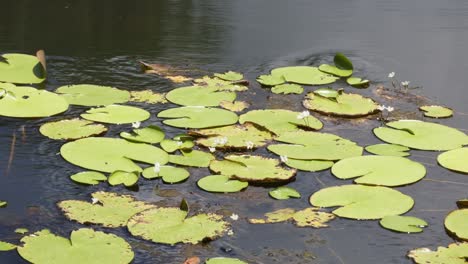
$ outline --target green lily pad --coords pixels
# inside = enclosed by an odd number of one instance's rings
[[[288,158],[285,163],[288,167],[294,168],[299,170],[313,172],[320,171],[328,169],[332,167],[334,163],[333,161],[323,160],[303,160]]]
[[[335,82],[338,78],[329,74],[324,73],[317,68],[308,66],[294,66],[290,67],[283,67],[274,69],[271,71],[271,75],[279,77],[283,77],[286,81],[299,84],[310,85],[318,85],[329,84]]]
[[[280,85],[286,82],[285,78],[283,76],[269,75],[261,75],[256,79],[258,80],[256,81],[265,86],[273,86]]]
[[[182,155],[169,155],[169,162],[174,164],[186,166],[197,167],[208,167],[211,161],[215,159],[215,157],[210,153],[205,152],[196,150],[181,150]]]
[[[329,227],[326,223],[334,219],[336,217],[332,214],[318,211],[318,208],[308,208],[298,211],[288,208],[278,210],[265,214],[266,218],[262,219],[249,219],[248,221],[253,224],[258,224],[275,223],[284,222],[289,220],[293,220],[296,225],[300,227],[309,227],[318,228]]]
[[[335,75],[341,77],[346,77],[350,76],[353,72],[353,66],[351,62],[345,55],[341,53],[337,53],[334,58],[334,66],[332,65],[324,64],[320,65],[319,70],[323,72]]]
[[[333,99],[337,98],[340,94],[340,91],[335,90],[330,88],[320,88],[313,91],[313,93],[323,97]]]
[[[177,150],[182,150],[180,149],[188,150],[192,148],[194,146],[194,142],[191,140],[187,138],[186,138],[182,140],[176,140],[166,139],[160,142],[160,145],[162,149],[169,153],[175,152]]]
[[[90,109],[83,114],[81,114],[81,117],[88,120],[105,123],[118,124],[128,124],[136,122],[144,121],[150,117],[150,113],[143,109],[137,107],[121,105],[109,105],[104,107],[98,108],[94,108]]]
[[[363,148],[357,145],[356,143],[332,134],[306,131],[302,131],[298,132],[288,132],[283,134],[274,140],[291,144],[276,144],[267,146],[269,150],[278,155],[294,159],[309,160],[327,160],[332,161],[362,155]]]
[[[1,241],[0,241],[0,251],[8,251],[16,249],[18,247],[15,245],[7,242]]]
[[[392,156],[405,157],[410,155],[411,154],[407,152],[410,150],[408,147],[399,145],[391,144],[387,144],[383,143],[385,144],[378,144],[372,145],[365,147],[365,150],[370,153],[377,155],[388,156]]]
[[[270,191],[269,194],[272,197],[278,200],[285,200],[291,198],[301,198],[301,196],[299,192],[294,189],[289,187],[282,186]]]
[[[248,182],[244,182],[237,180],[230,179],[230,176],[220,175],[209,175],[211,176],[206,176],[200,179],[197,183],[198,187],[206,191],[211,192],[227,193],[238,192],[248,187]]]
[[[389,215],[382,218],[379,223],[383,227],[390,230],[399,232],[408,233],[419,233],[423,231],[422,227],[427,227],[428,223],[422,219],[416,217],[406,216],[393,215]]]
[[[386,123],[386,127],[375,128],[373,131],[376,136],[382,140],[389,143],[403,145],[414,149],[442,151],[460,148],[464,145],[468,145],[468,136],[464,133],[454,128],[434,123],[426,122],[415,120],[402,120]]]
[[[219,257],[215,257],[217,258],[213,258],[207,259],[205,263],[208,264],[247,264],[249,263],[240,260],[236,258],[231,258]]]
[[[15,233],[20,234],[25,234],[29,232],[30,231],[26,228],[18,228],[14,230]]]
[[[217,106],[223,101],[227,101],[232,102],[236,99],[236,95],[234,92],[224,91],[219,91],[218,87],[214,86],[191,86],[185,87],[177,88],[173,90],[166,94],[166,99],[171,102],[175,104],[186,106]]]
[[[387,156],[357,156],[343,159],[334,164],[331,170],[332,174],[341,179],[345,179],[358,178],[353,181],[356,183],[370,185],[393,186],[400,186],[410,184],[420,180],[426,175],[426,168],[421,164],[403,157]]]
[[[81,84],[79,85],[72,85],[59,87],[56,91],[56,93],[60,94],[67,100],[69,104],[75,105],[88,106],[104,106],[121,103],[125,103],[129,101],[130,97],[130,93],[128,91],[122,90],[112,87],[103,86],[87,84]]]
[[[109,184],[113,186],[122,184],[128,187],[135,185],[138,182],[139,176],[138,174],[134,172],[118,171],[114,171],[107,179]]]
[[[23,54],[12,53],[10,54],[4,54],[0,56],[5,59],[0,64],[0,81],[3,82],[23,84],[29,84],[42,83],[46,78],[46,71],[36,56],[29,55]]]
[[[445,218],[445,219],[444,223],[445,227],[449,232],[449,233],[462,240],[468,241],[468,209],[461,209],[453,211]]]
[[[246,109],[250,106],[247,102],[243,101],[237,101],[233,102],[227,101],[221,101],[219,107],[220,105],[220,107],[233,112],[240,112]]]
[[[122,138],[135,142],[141,142],[146,143],[153,144],[161,142],[164,139],[165,135],[163,130],[157,126],[150,125],[150,126],[140,129],[134,129],[131,133],[125,132],[121,132],[120,135]]]
[[[9,204],[5,201],[1,200],[0,200],[0,208],[5,207]]]
[[[304,90],[305,89],[301,86],[297,84],[280,84],[282,85],[277,85],[271,88],[271,91],[276,94],[301,94]]]
[[[83,228],[72,232],[69,239],[52,234],[49,230],[45,229],[28,236],[22,238],[21,241],[24,245],[17,248],[18,252],[22,258],[32,263],[38,263],[61,264],[65,263],[74,264],[79,264],[83,263],[92,264],[102,264],[129,263],[133,260],[134,254],[129,244],[123,239],[113,234],[109,234],[91,229]]]
[[[4,92],[4,96],[0,96],[0,116],[24,118],[29,118],[46,117],[66,112],[69,106],[65,99],[62,98],[58,95],[44,90],[40,90],[30,87],[18,86],[8,83],[0,83],[0,92]]]
[[[453,110],[449,108],[441,106],[433,105],[425,105],[418,108],[422,111],[424,111],[424,116],[428,117],[437,118],[444,118],[451,117],[453,114]]]
[[[408,257],[412,259],[415,263],[420,264],[466,264],[466,260],[468,257],[468,243],[454,244],[449,244],[448,248],[442,247],[438,247],[437,251],[433,251],[427,248],[420,248],[412,250],[408,253]]]
[[[162,178],[162,180],[166,183],[178,183],[186,180],[190,175],[190,173],[186,170],[187,169],[170,166],[160,166],[158,171],[157,173],[154,166],[152,167],[146,168],[142,173],[143,177],[147,179]]]
[[[107,177],[103,174],[99,172],[93,171],[86,171],[78,173],[77,173],[69,177],[74,181],[82,184],[93,185],[99,184],[100,181],[107,181]]]
[[[67,218],[82,224],[89,223],[102,225],[105,227],[116,227],[125,226],[129,218],[140,212],[154,207],[154,205],[148,204],[140,201],[136,201],[132,196],[126,195],[120,195],[115,193],[105,192],[96,192],[91,194],[93,198],[93,203],[77,200],[67,200],[59,202],[57,205],[64,213]]]
[[[311,129],[318,130],[323,127],[323,123],[315,117],[308,115],[303,115],[303,113],[280,109],[270,109],[266,110],[253,110],[248,112],[244,114],[239,117],[239,123],[243,124],[247,122],[253,123],[266,129],[272,132],[277,135],[279,135],[285,132],[293,131],[297,131],[301,128]]]
[[[162,121],[164,124],[176,127],[183,128],[199,128],[197,129],[230,125],[236,123],[238,120],[238,116],[234,113],[226,110],[215,108],[193,107],[182,107],[176,108],[169,109],[159,112],[157,116],[160,118],[170,118],[172,119]]]
[[[53,122],[49,122],[42,125],[39,130],[41,134],[49,138],[57,140],[63,140],[78,139],[98,135],[105,133],[107,129],[104,125],[100,124],[96,124],[91,121],[90,121],[77,118],[73,119],[67,119]]]
[[[355,87],[359,87],[364,86],[369,84],[369,80],[360,78],[358,77],[352,77],[354,76],[347,78],[347,80],[346,80],[348,84]]]
[[[188,212],[177,208],[167,208],[162,207],[158,208],[150,209],[135,215],[129,220],[127,226],[130,233],[135,236],[158,243],[168,244],[173,245],[177,243],[185,243],[196,244],[207,239],[212,240],[222,235],[229,227],[228,223],[222,220],[222,216],[214,214],[200,214],[187,218]]]
[[[243,155],[230,155],[225,157],[223,161],[213,160],[210,165],[210,169],[215,172],[237,179],[250,182],[276,182],[287,181],[294,177],[296,172],[295,170],[285,169],[279,166],[280,162],[276,159],[272,159],[259,156]]]
[[[341,92],[336,98],[332,99],[318,95],[313,92],[307,94],[306,98],[303,102],[304,107],[306,108],[320,113],[332,115],[348,117],[359,117],[364,116],[375,113],[378,109],[378,104],[371,99],[362,96],[358,94],[354,94]]]
[[[217,128],[199,130],[190,132],[192,134],[203,137],[196,140],[197,144],[207,147],[214,147],[223,149],[236,148],[247,149],[260,147],[266,145],[267,141],[271,140],[272,136],[268,131],[260,130],[251,124],[248,123],[241,126],[237,125],[228,126]]]
[[[213,74],[215,75],[214,76],[223,80],[230,81],[238,81],[244,79],[243,74],[236,72],[232,71],[228,71],[222,74],[218,73]]]
[[[160,93],[154,92],[151,90],[144,90],[142,91],[130,91],[130,97],[129,101],[133,102],[146,103],[150,104],[167,103],[167,101],[164,93]]]
[[[61,147],[60,151],[63,158],[69,162],[76,165],[87,169],[111,173],[118,170],[130,172],[140,172],[143,170],[138,166],[131,160],[152,164],[158,162],[162,165],[166,164],[168,160],[168,154],[160,149],[151,145],[139,143],[133,143],[122,139],[110,138],[101,138],[89,137],[91,138],[80,139],[76,141],[67,143]]]
[[[342,206],[332,212],[340,217],[362,220],[380,219],[389,215],[399,215],[407,212],[413,207],[414,203],[412,198],[393,189],[387,187],[355,185],[344,185],[325,188],[314,193],[310,198],[310,203],[315,206],[322,207],[329,207]]]
[[[199,79],[195,79],[194,82],[197,86],[214,87],[216,87],[218,91],[232,91],[230,92],[239,91],[243,91],[248,90],[248,87],[232,81],[223,80],[219,78],[215,77],[211,77],[205,76]]]

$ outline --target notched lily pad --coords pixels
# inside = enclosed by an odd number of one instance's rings
[[[466,264],[466,260],[468,257],[468,243],[462,243],[458,244],[454,243],[448,246],[447,248],[443,247],[438,247],[437,251],[433,251],[428,248],[420,248],[409,251],[407,256],[412,259],[415,263],[420,264]]]
[[[233,102],[236,98],[236,94],[233,92],[225,91],[221,91],[215,86],[191,86],[187,87],[183,87],[172,90],[166,94],[166,99],[171,102],[175,104],[186,106],[218,106],[222,101],[226,101]]]
[[[151,144],[155,144],[160,142],[164,139],[165,135],[164,131],[162,131],[162,129],[157,126],[150,125],[150,126],[144,128],[138,129],[134,129],[131,133],[125,132],[121,132],[120,135],[123,138],[130,141],[137,142],[147,143]]]
[[[166,94],[162,93],[153,92],[152,90],[145,90],[141,91],[131,91],[130,93],[130,97],[129,101],[134,102],[142,103],[155,104],[161,103],[162,104],[167,103],[166,97]]]
[[[461,209],[453,211],[445,218],[444,224],[449,233],[453,235],[457,238],[463,240],[468,241],[468,209]]]
[[[205,264],[247,264],[249,263],[240,260],[236,258],[235,258],[217,257],[215,258],[210,258],[206,260]]]
[[[55,92],[59,94],[67,100],[69,104],[75,105],[88,106],[103,106],[128,102],[130,98],[130,94],[128,91],[122,90],[112,87],[103,86],[87,84],[81,84],[77,85],[72,85],[59,87]]]
[[[42,83],[46,78],[46,71],[39,59],[35,56],[25,54],[11,53],[1,55],[2,61],[0,61],[0,81],[3,82],[23,84],[31,84]]]
[[[197,129],[214,127],[230,125],[235,123],[238,121],[238,117],[235,113],[225,110],[216,108],[194,107],[184,107],[168,109],[160,112],[156,115],[160,118],[171,118],[163,121],[164,124],[176,127],[183,128],[195,128]]]
[[[1,241],[0,241],[0,251],[10,251],[15,249],[18,247],[15,245],[7,242]]]
[[[363,88],[369,85],[369,80],[360,78],[361,77],[356,77],[352,76],[352,77],[347,78],[347,80],[346,80],[348,84],[354,87]]]
[[[186,166],[197,167],[208,167],[211,161],[215,159],[215,157],[210,153],[205,152],[197,150],[181,150],[181,155],[169,155],[169,162],[174,164]]]
[[[238,81],[244,79],[243,74],[236,72],[232,71],[228,71],[222,74],[218,73],[213,74],[215,75],[214,76],[223,80],[230,81]]]
[[[320,88],[315,90],[314,89],[313,93],[326,98],[334,99],[339,96],[341,91],[336,90],[329,88]]]
[[[91,185],[95,185],[99,184],[100,181],[107,181],[107,177],[103,174],[99,172],[93,171],[86,171],[78,173],[77,173],[69,177],[74,181],[83,184]]]
[[[206,176],[200,179],[197,183],[198,187],[206,191],[210,192],[223,193],[227,193],[238,192],[248,187],[248,182],[244,182],[237,180],[232,179],[228,176],[222,175],[209,175],[211,176]]]
[[[228,101],[221,101],[220,103],[220,107],[233,112],[241,112],[246,109],[250,106],[247,102],[243,101],[236,101],[232,102]]]
[[[333,161],[325,160],[303,160],[288,158],[285,162],[285,164],[289,167],[304,171],[314,172],[328,169],[332,167],[334,163]]]
[[[143,109],[137,107],[122,105],[109,105],[104,107],[98,108],[94,108],[90,109],[84,113],[80,116],[85,119],[98,122],[116,124],[127,124],[144,121],[150,117],[150,113]]]
[[[392,156],[405,157],[410,155],[411,154],[407,152],[410,150],[408,147],[394,144],[388,144],[382,143],[384,144],[378,144],[372,145],[365,147],[365,150],[370,153],[377,155],[386,156]]]
[[[304,89],[301,85],[295,84],[280,84],[282,85],[277,85],[271,88],[271,91],[276,94],[299,94],[303,93]]]
[[[453,114],[453,110],[449,108],[441,106],[435,105],[427,105],[419,107],[420,110],[424,112],[424,116],[428,117],[437,118],[447,118],[452,116]]]
[[[427,227],[428,223],[422,219],[416,217],[408,216],[390,215],[382,218],[379,223],[383,227],[389,230],[406,233],[419,233],[423,231],[422,227]]]
[[[160,142],[160,145],[162,149],[169,153],[175,152],[177,150],[190,150],[195,145],[191,137],[183,137],[179,140],[172,139],[166,139]]]
[[[105,133],[108,129],[103,125],[94,123],[91,121],[90,121],[77,118],[73,119],[67,119],[53,122],[49,122],[42,125],[39,130],[41,134],[49,138],[57,140],[65,140],[78,139],[93,136],[99,135]]]
[[[153,167],[146,168],[142,173],[142,176],[147,179],[162,178],[162,180],[166,183],[171,183],[169,184],[178,183],[184,181],[190,176],[190,173],[186,170],[187,169],[170,166],[161,166],[157,168]]]
[[[334,82],[339,78],[328,74],[324,73],[317,68],[309,66],[293,66],[289,67],[284,67],[273,69],[270,74],[278,78],[283,77],[286,81],[299,84],[310,85],[318,85],[329,84]]]
[[[307,94],[306,98],[303,102],[304,107],[306,108],[323,114],[340,116],[347,117],[360,117],[369,115],[375,113],[378,109],[378,105],[376,102],[369,98],[364,97],[358,94],[346,93],[342,92],[334,98],[329,98],[318,95],[314,92]]]
[[[468,173],[468,148],[458,148],[460,149],[456,149],[445,152],[439,155],[437,158],[438,163],[442,166],[448,169],[459,172],[464,173]]]
[[[268,194],[275,199],[280,200],[285,200],[291,198],[301,198],[301,197],[300,193],[296,190],[292,188],[283,186],[282,186],[268,192],[270,193]]]
[[[258,80],[256,81],[265,86],[273,86],[280,85],[286,82],[286,81],[283,76],[269,75],[261,75],[256,79]]]
[[[319,70],[326,73],[332,74],[336,76],[343,77],[347,77],[353,74],[353,66],[351,62],[345,55],[341,53],[337,53],[334,58],[334,67],[333,65],[323,64],[319,66]]]
[[[294,221],[295,224],[300,227],[309,227],[318,228],[329,227],[326,223],[334,219],[336,217],[332,214],[318,211],[318,208],[307,208],[299,211],[289,208],[285,208],[265,214],[266,218],[262,219],[249,219],[248,221],[253,224],[260,224],[273,223],[284,222],[290,220]]]
[[[194,80],[194,83],[198,86],[213,87],[217,88],[218,91],[228,91],[232,92],[237,91],[244,91],[248,90],[248,87],[244,85],[249,83],[248,82],[244,80],[234,81],[230,81],[219,79],[221,78],[204,76],[204,77],[197,79]]]
[[[121,170],[117,171],[114,171],[107,179],[109,184],[113,186],[122,184],[128,187],[135,185],[138,181],[139,177],[139,173],[135,172],[119,171]]]

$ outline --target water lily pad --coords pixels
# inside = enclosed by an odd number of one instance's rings
[[[65,263],[74,264],[88,263],[89,264],[100,264],[129,263],[134,259],[134,254],[129,244],[123,239],[113,234],[109,234],[91,229],[83,228],[72,232],[69,239],[52,234],[49,230],[45,229],[37,232],[32,235],[24,237],[20,240],[24,245],[17,248],[18,252],[22,258],[32,263],[38,263],[61,264]]]
[[[283,76],[269,75],[260,75],[257,79],[258,82],[263,85],[268,86],[274,86],[282,84],[286,82],[285,78]]]
[[[318,211],[318,208],[308,208],[298,211],[290,208],[286,208],[265,214],[266,219],[249,219],[249,222],[253,224],[260,224],[273,223],[284,222],[289,220],[293,220],[296,225],[300,227],[309,227],[318,228],[329,227],[326,223],[334,219],[336,217],[332,214]]]
[[[42,83],[46,78],[46,71],[37,57],[35,56],[23,54],[12,53],[10,54],[4,54],[0,56],[5,60],[0,62],[0,81],[3,82],[25,84]]]
[[[228,148],[241,148],[243,149],[260,147],[266,145],[267,141],[272,139],[272,135],[267,131],[260,130],[253,125],[248,123],[241,126],[237,125],[228,126],[217,128],[197,130],[198,131],[192,131],[191,134],[204,137],[196,140],[197,144],[207,147],[214,147],[223,149]],[[225,142],[220,142],[224,140]]]
[[[458,210],[452,211],[445,219],[444,223],[445,227],[450,233],[451,234],[458,238],[462,240],[468,241],[468,209],[460,209]]]
[[[174,164],[186,166],[199,167],[208,167],[211,161],[215,159],[215,157],[210,153],[205,152],[196,150],[181,150],[182,155],[169,155],[169,162]]]
[[[357,145],[356,143],[333,134],[305,131],[298,132],[288,132],[283,134],[274,140],[291,144],[279,144],[269,145],[267,149],[280,156],[285,156],[289,158],[305,160],[327,160],[332,161],[362,155],[363,148]]]
[[[0,208],[5,207],[6,207],[8,203],[6,201],[0,200]]]
[[[122,138],[135,142],[140,142],[152,144],[158,143],[162,141],[164,139],[165,135],[164,131],[162,131],[162,129],[157,126],[150,125],[150,126],[144,128],[138,129],[134,129],[131,133],[125,132],[121,132],[120,135]]]
[[[380,219],[389,215],[399,215],[407,212],[413,207],[414,203],[412,198],[393,189],[387,187],[355,185],[344,185],[325,188],[314,193],[310,198],[310,203],[315,206],[322,207],[329,207],[342,206],[332,212],[341,217],[362,220]]]
[[[391,144],[387,144],[383,143],[385,144],[378,144],[372,145],[365,147],[365,150],[370,153],[377,155],[388,156],[394,156],[405,157],[410,155],[411,154],[407,152],[410,150],[408,147],[399,145]]]
[[[305,116],[302,116],[302,113],[288,110],[278,109],[269,109],[267,110],[256,110],[250,111],[244,114],[239,117],[239,123],[244,124],[245,122],[249,122],[261,126],[277,135],[290,131],[296,131],[301,129],[299,128],[304,128],[317,130],[321,129],[323,125],[321,121],[314,117],[309,115]]]
[[[347,78],[347,80],[346,80],[349,85],[356,87],[360,87],[365,86],[369,84],[369,80],[360,78],[358,77],[352,77],[354,76]]]
[[[360,184],[372,185],[391,186],[400,186],[410,184],[420,180],[426,175],[426,168],[421,164],[403,157],[387,156],[357,156],[343,159],[334,164],[331,171],[337,178],[344,179],[358,178],[353,181]]]
[[[208,239],[212,240],[222,235],[229,227],[228,223],[222,220],[222,216],[215,214],[200,214],[187,218],[188,212],[177,208],[165,208],[162,207],[158,208],[150,209],[135,215],[128,221],[127,227],[131,234],[153,242],[173,245],[177,243],[186,243],[195,244]]]
[[[138,174],[134,172],[120,171],[114,171],[108,178],[108,183],[113,186],[122,184],[128,187],[135,185],[138,182],[139,176]]]
[[[150,117],[150,113],[143,109],[137,107],[121,105],[109,105],[104,107],[98,108],[93,108],[87,111],[80,116],[85,119],[104,123],[119,124],[128,124],[136,122],[144,121]]]
[[[186,180],[190,175],[190,173],[186,170],[187,169],[170,166],[160,166],[158,172],[155,171],[155,166],[144,169],[142,174],[144,178],[148,179],[161,178],[166,183],[178,183]]]
[[[303,160],[288,158],[285,164],[290,167],[293,168],[304,171],[314,172],[328,169],[332,167],[334,163],[333,161],[323,160]]]
[[[414,149],[442,151],[460,148],[464,145],[468,145],[468,136],[464,133],[454,128],[434,123],[426,122],[415,120],[402,120],[386,123],[386,127],[375,128],[373,131],[376,136],[382,140],[389,143],[403,145]]]
[[[0,97],[0,116],[27,118],[46,117],[58,114],[64,112],[68,109],[68,105],[67,101],[58,95],[44,90],[39,90],[31,87],[17,86],[7,83],[0,83],[0,92],[4,92],[4,95]]]
[[[444,118],[451,117],[453,114],[453,110],[449,108],[441,106],[433,105],[425,105],[418,108],[422,111],[424,111],[424,116],[428,117],[439,118]]]
[[[64,213],[67,218],[82,224],[89,223],[102,225],[105,227],[116,227],[125,226],[129,218],[140,212],[154,207],[154,205],[148,204],[140,201],[136,201],[132,196],[126,195],[120,195],[115,193],[105,192],[98,192],[92,193],[94,203],[77,200],[67,200],[59,202],[57,205]]]
[[[93,185],[99,184],[100,181],[107,181],[107,177],[103,174],[99,172],[93,171],[86,171],[78,173],[77,173],[69,177],[74,181],[82,184]]]
[[[276,94],[301,94],[304,90],[305,89],[301,86],[297,84],[280,84],[282,85],[277,85],[271,88],[271,91]]]
[[[283,77],[286,81],[299,84],[310,85],[318,85],[329,84],[335,82],[338,78],[329,74],[324,73],[317,68],[309,66],[293,66],[289,67],[283,67],[274,69],[271,71],[271,75],[279,77]]]
[[[332,99],[318,95],[313,92],[307,94],[306,98],[303,102],[304,107],[306,108],[320,113],[334,115],[348,117],[359,117],[364,116],[375,113],[378,109],[378,104],[371,99],[362,96],[358,94],[354,94],[341,92],[338,96]]]
[[[230,81],[219,79],[221,78],[204,76],[204,77],[197,79],[194,80],[194,83],[198,86],[212,87],[216,87],[218,91],[232,91],[230,92],[239,91],[244,91],[249,89],[245,86],[235,81]]]
[[[340,95],[340,91],[335,90],[330,88],[320,88],[313,91],[313,93],[326,98],[334,99]]]
[[[211,258],[206,260],[206,264],[247,264],[249,263],[240,260],[236,258],[229,258],[221,257],[217,257],[215,258]]]
[[[145,163],[154,164],[158,162],[162,165],[166,164],[168,160],[168,154],[160,149],[151,145],[139,143],[133,143],[122,139],[110,138],[101,138],[89,137],[91,138],[80,139],[76,141],[67,143],[61,147],[61,154],[64,159],[73,164],[87,169],[111,173],[118,170],[130,172],[142,172],[141,168],[133,162],[133,160]]]
[[[91,121],[76,118],[74,119],[67,119],[53,122],[49,122],[42,125],[39,130],[41,134],[52,139],[60,140],[65,139],[65,140],[85,138],[86,137],[98,135],[105,133],[107,129],[104,125],[100,124],[96,124]]]
[[[269,194],[272,197],[279,200],[285,200],[291,198],[301,198],[301,197],[300,193],[296,190],[292,188],[283,186],[282,186],[270,191]]]
[[[244,79],[243,74],[236,72],[232,71],[228,71],[222,74],[218,73],[213,74],[215,75],[214,76],[223,80],[230,81],[238,81]]]
[[[181,105],[186,106],[218,106],[222,101],[226,101],[233,102],[236,98],[236,94],[233,92],[225,91],[221,91],[215,86],[209,86],[205,87],[201,86],[191,86],[185,87],[177,88],[173,90],[166,94],[166,99],[172,103]]]
[[[164,124],[176,127],[185,128],[206,128],[230,125],[236,123],[238,120],[238,116],[234,113],[226,110],[215,108],[193,107],[182,107],[178,108],[174,108],[165,110],[158,113],[158,117],[163,118],[172,118],[163,121]]]
[[[382,218],[379,222],[381,226],[387,229],[394,231],[406,233],[419,233],[423,231],[422,227],[427,227],[428,223],[422,219],[416,217],[408,216],[390,215]]]
[[[77,85],[72,85],[59,87],[56,91],[56,93],[61,94],[70,104],[74,105],[89,106],[103,106],[121,103],[125,103],[129,101],[130,97],[130,93],[128,91],[122,90],[112,87],[103,86],[87,84],[81,84]]]
[[[235,112],[240,112],[246,109],[250,106],[247,102],[243,101],[237,101],[233,102],[227,101],[224,101],[220,102],[220,107],[221,107],[230,111]]]
[[[182,149],[187,150],[191,149],[194,145],[194,143],[191,139],[187,138],[185,138],[181,140],[176,140],[166,139],[160,142],[160,145],[162,149],[169,153],[175,152],[176,150],[180,150]]]
[[[295,170],[285,169],[279,166],[280,162],[276,159],[272,159],[259,156],[245,155],[230,155],[225,157],[225,159],[221,161],[215,160],[211,162],[210,167],[212,171],[244,181],[255,182],[276,182],[287,181],[294,177],[296,172]]]
[[[332,65],[324,64],[320,65],[319,70],[323,72],[335,75],[341,77],[346,77],[350,76],[353,72],[353,66],[351,62],[345,55],[341,53],[337,53],[334,58],[334,66]]]
[[[18,228],[14,230],[15,233],[20,234],[25,234],[29,232],[30,231],[26,228]]]
[[[18,247],[15,245],[7,242],[1,241],[0,241],[0,251],[8,251],[16,249]]]
[[[445,152],[441,154],[437,157],[438,163],[442,166],[448,169],[463,173],[468,173],[468,162],[467,164],[468,156],[468,148],[458,148],[460,149],[456,149]]]
[[[131,91],[130,93],[130,97],[129,101],[133,102],[146,103],[150,104],[167,103],[166,97],[165,99],[166,94],[162,93],[153,92],[152,90],[144,90],[142,91]]]
[[[448,248],[442,247],[438,247],[437,251],[433,251],[428,248],[420,248],[412,250],[408,253],[408,257],[412,259],[415,263],[420,264],[466,264],[466,260],[468,257],[468,243],[454,244],[449,244]]]
[[[227,193],[238,192],[248,187],[248,182],[244,182],[237,180],[230,179],[230,176],[220,175],[209,175],[211,176],[206,176],[200,179],[197,183],[198,187],[206,191],[211,192]]]

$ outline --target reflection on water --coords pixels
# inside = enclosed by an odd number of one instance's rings
[[[64,84],[89,83],[109,85],[131,90],[152,89],[158,91],[166,91],[176,86],[167,80],[140,72],[138,61],[164,63],[187,69],[197,69],[198,73],[231,69],[243,71],[250,80],[274,67],[286,65],[315,65],[331,61],[335,51],[344,51],[354,62],[357,74],[377,83],[388,83],[387,72],[396,71],[399,78],[425,87],[420,92],[461,112],[468,112],[466,81],[468,54],[465,49],[468,42],[468,1],[451,0],[450,4],[432,0],[403,1],[343,0],[334,1],[226,0],[116,1],[59,1],[45,5],[39,1],[18,0],[2,4],[0,20],[0,53],[14,51],[31,53],[43,47],[48,55],[48,81],[44,88],[51,90]],[[330,228],[317,230],[294,227],[290,224],[254,226],[245,223],[245,217],[257,217],[268,211],[285,207],[302,208],[308,206],[308,195],[321,188],[341,184],[328,171],[317,173],[300,173],[290,185],[304,195],[300,201],[274,201],[268,198],[268,188],[252,187],[241,193],[225,195],[205,193],[196,189],[196,181],[210,172],[206,169],[191,169],[191,179],[181,184],[168,186],[154,181],[141,181],[138,192],[120,187],[96,186],[86,187],[71,183],[68,176],[81,170],[62,160],[58,153],[62,142],[47,140],[38,133],[38,125],[53,118],[38,120],[0,119],[0,199],[9,201],[8,207],[0,210],[0,239],[15,243],[19,237],[12,232],[16,227],[26,227],[33,230],[48,228],[64,236],[81,225],[66,221],[54,204],[61,199],[89,199],[90,192],[104,190],[133,194],[139,198],[160,204],[177,205],[183,196],[191,203],[193,210],[236,212],[242,218],[234,224],[234,236],[221,239],[205,245],[171,247],[152,244],[129,236],[124,228],[111,231],[128,239],[136,251],[136,263],[182,263],[186,256],[198,255],[202,257],[225,256],[239,257],[254,263],[411,263],[404,257],[408,249],[430,246],[446,245],[452,241],[445,233],[442,222],[447,212],[455,208],[455,201],[466,195],[466,176],[450,172],[435,165],[436,153],[416,152],[412,158],[428,166],[428,180],[398,189],[415,197],[416,205],[411,214],[427,220],[430,226],[424,233],[412,236],[382,230],[375,221],[360,222],[341,219],[333,221]],[[240,99],[252,102],[255,108],[282,107],[300,111],[302,95],[276,96],[252,82],[250,91],[239,94]],[[326,122],[324,130],[358,141],[362,145],[378,143],[370,130],[377,122],[357,123],[320,118]],[[457,114],[443,123],[467,130],[467,116]],[[25,263],[13,252],[0,254],[0,263]],[[145,124],[161,124],[154,114],[169,105],[145,106],[153,115]],[[115,137],[122,129],[129,130],[131,126],[112,126],[108,134]],[[75,107],[64,115],[71,117],[83,112],[84,108]],[[179,133],[179,129],[164,127],[169,136]],[[407,102],[397,102],[403,107],[411,107]],[[11,171],[5,172],[11,156]],[[272,155],[260,149],[259,154]],[[370,91],[359,91],[374,96]],[[465,185],[448,183],[459,182]]]

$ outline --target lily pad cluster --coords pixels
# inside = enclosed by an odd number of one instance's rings
[[[297,211],[293,209],[288,208],[278,210],[265,214],[265,218],[261,219],[252,218],[248,221],[253,224],[258,224],[275,223],[284,222],[289,220],[293,220],[296,225],[300,227],[309,227],[318,228],[329,227],[326,223],[334,219],[336,217],[332,214],[328,213],[319,211],[318,208],[308,208],[301,210]]]

